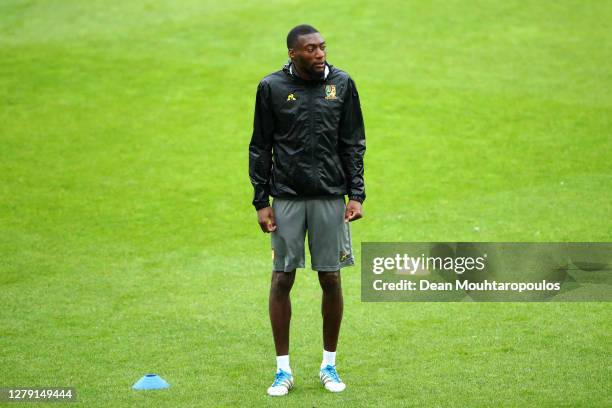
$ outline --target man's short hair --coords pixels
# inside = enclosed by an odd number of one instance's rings
[[[294,48],[297,42],[298,36],[305,35],[320,32],[315,28],[307,24],[303,24],[295,27],[290,30],[287,36],[287,48],[290,49]]]

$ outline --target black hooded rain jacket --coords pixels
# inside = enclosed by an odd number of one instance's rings
[[[353,81],[347,73],[330,65],[326,65],[326,76],[321,80],[307,81],[297,76],[289,63],[280,70],[265,77],[260,83],[257,91],[253,131],[249,149],[249,172],[254,191],[253,204],[257,210],[269,206],[269,196],[283,198],[309,198],[347,195],[349,199],[361,202],[365,201],[364,171],[365,137],[364,126],[358,93]]]

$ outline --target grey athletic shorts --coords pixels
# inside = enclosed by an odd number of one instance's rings
[[[312,269],[316,271],[337,271],[343,267],[353,265],[354,261],[351,244],[351,238],[349,224],[344,221],[344,217],[346,205],[343,197],[332,197],[330,198],[298,199],[287,199],[275,198],[272,203],[277,229],[271,235],[273,255],[273,271],[279,271],[290,272],[297,268],[304,268],[305,262],[305,237],[307,232],[309,249],[311,257]]]

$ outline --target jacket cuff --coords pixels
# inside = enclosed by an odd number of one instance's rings
[[[256,210],[261,210],[259,209],[265,208],[270,206],[269,201],[263,201],[261,202],[254,202],[253,204]]]
[[[349,196],[349,200],[358,201],[356,202],[362,203],[365,199],[364,197],[358,196]]]

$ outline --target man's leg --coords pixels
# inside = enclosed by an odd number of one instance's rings
[[[273,396],[282,396],[287,394],[294,386],[294,382],[289,362],[289,335],[291,312],[290,292],[294,282],[295,276],[295,270],[289,272],[273,271],[269,296],[269,311],[276,351],[277,369],[274,382],[267,390],[268,395]]]
[[[336,368],[336,350],[342,317],[343,311],[343,299],[342,294],[340,272],[318,272],[319,280],[322,290],[323,343],[324,341],[323,359],[319,376],[322,383],[326,389],[332,392],[340,392],[347,388],[338,375]]]
[[[269,298],[269,313],[275,345],[277,369],[274,382],[268,389],[268,395],[275,396],[285,395],[295,386],[289,359],[289,338],[291,311],[290,292],[294,282],[296,268],[304,267],[304,240],[306,232],[305,205],[302,200],[287,200],[275,198],[272,204],[277,228],[271,235],[273,254],[273,268]]]
[[[331,352],[336,351],[343,312],[343,301],[340,272],[318,272],[319,281],[322,291],[322,302],[321,309],[323,320],[323,336],[324,350]]]
[[[283,356],[288,355],[289,347],[289,334],[291,314],[290,292],[294,282],[295,276],[295,270],[289,272],[273,271],[269,296],[269,313],[277,356]]]

